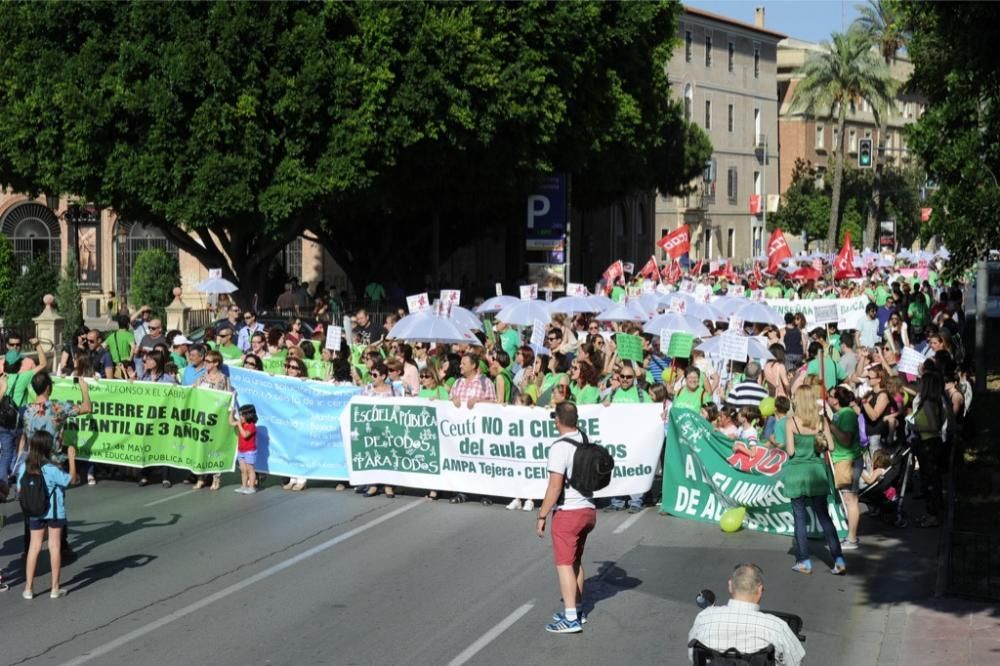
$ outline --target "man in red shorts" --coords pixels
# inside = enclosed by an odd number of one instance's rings
[[[546,630],[552,633],[580,633],[586,619],[578,609],[583,599],[584,571],[582,559],[587,536],[596,526],[596,508],[592,501],[565,482],[572,477],[574,455],[577,449],[573,442],[582,443],[583,437],[577,428],[578,418],[576,406],[569,402],[560,402],[554,409],[555,424],[560,436],[550,448],[548,459],[549,484],[536,521],[536,533],[542,538],[551,511],[551,530],[555,563],[565,610],[554,614],[552,623],[546,625]]]

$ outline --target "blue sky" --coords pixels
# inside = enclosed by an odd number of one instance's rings
[[[857,15],[855,7],[861,0],[684,0],[685,5],[722,15],[752,24],[754,20],[754,9],[758,6],[765,6],[765,27],[785,34],[793,38],[816,42],[827,40],[832,32],[842,32],[846,30]]]

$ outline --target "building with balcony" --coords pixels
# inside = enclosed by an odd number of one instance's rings
[[[785,35],[764,28],[764,8],[756,8],[754,25],[694,8],[686,7],[679,24],[680,43],[666,69],[675,96],[683,101],[686,117],[707,131],[713,146],[713,154],[703,176],[695,184],[696,192],[686,197],[656,197],[655,222],[657,238],[686,223],[691,229],[693,259],[720,260],[740,260],[765,254],[767,210],[776,208],[778,188],[778,144],[777,47]]]
[[[814,117],[807,116],[802,110],[794,110],[791,103],[798,83],[802,77],[798,72],[811,54],[823,50],[825,45],[788,38],[779,42],[777,56],[777,86],[780,102],[778,132],[780,155],[780,193],[784,193],[791,184],[796,161],[801,159],[812,164],[818,171],[817,177],[822,180],[833,165],[832,158],[839,141],[835,118],[819,113]],[[859,141],[864,138],[871,139],[881,155],[880,163],[889,168],[909,165],[911,161],[911,154],[906,142],[904,131],[906,125],[916,122],[924,110],[925,100],[917,94],[900,92],[897,96],[895,106],[881,119],[881,126],[877,125],[872,107],[866,102],[848,109],[845,127],[844,147],[849,164],[857,165]],[[889,62],[890,72],[895,80],[902,83],[909,79],[913,71],[913,64],[906,57],[896,57]]]

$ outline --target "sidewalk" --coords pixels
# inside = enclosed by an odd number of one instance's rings
[[[891,611],[878,664],[905,664],[909,666],[939,665],[984,666],[1000,663],[1000,611],[994,603],[944,597],[902,603]]]

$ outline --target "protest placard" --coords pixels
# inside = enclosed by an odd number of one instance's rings
[[[643,360],[643,345],[641,336],[622,333],[617,333],[615,339],[619,359],[641,363]]]
[[[495,284],[495,295],[498,296],[502,296],[503,292],[502,283],[498,282],[496,283]]]
[[[472,410],[446,402],[406,398],[379,399],[360,396],[353,398],[348,409],[341,414],[343,440],[348,446],[351,484],[384,483],[408,487],[508,497],[542,497],[548,484],[547,461],[549,447],[559,436],[548,410],[481,403]],[[580,405],[578,425],[591,441],[609,449],[616,460],[611,484],[594,496],[607,497],[646,492],[652,480],[664,434],[660,405],[645,404],[617,405]]]
[[[719,351],[719,355],[722,359],[740,362],[746,361],[748,357],[749,336],[734,334],[728,331],[720,336],[721,340]]]
[[[752,530],[788,536],[794,535],[794,521],[790,499],[784,494],[784,476],[788,455],[783,449],[749,445],[744,442],[735,442],[716,430],[697,411],[674,407],[669,415],[663,465],[662,511],[681,518],[717,524],[724,512],[732,507],[745,507],[747,511],[746,527]],[[846,536],[846,518],[842,506],[832,493],[827,494],[828,508],[839,536]],[[816,520],[808,520],[809,536],[820,537],[822,533]]]
[[[670,301],[670,311],[674,313],[685,314],[687,309],[687,300],[683,298],[673,297]]]
[[[545,323],[541,320],[536,319],[533,323],[532,328],[532,333],[529,341],[532,346],[539,347],[544,347],[546,328]]]
[[[414,314],[428,310],[430,307],[430,303],[428,295],[426,292],[409,296],[406,297],[408,311],[410,314]]]
[[[670,343],[666,355],[670,358],[689,358],[692,353],[694,340],[695,336],[693,334],[684,332],[673,332],[670,339]]]
[[[813,315],[814,323],[819,324],[825,324],[838,322],[840,318],[838,304],[835,302],[829,303],[817,304],[813,306]]]
[[[93,409],[90,414],[68,419],[64,431],[64,445],[76,447],[78,459],[139,468],[154,465],[160,465],[189,470],[195,474],[228,472],[234,468],[236,449],[236,433],[228,421],[233,394],[205,388],[185,387],[162,383],[102,380],[87,382]],[[55,401],[81,402],[80,388],[71,378],[54,378],[52,396]]]
[[[442,289],[440,293],[440,300],[443,302],[453,306],[460,305],[461,290],[451,289]]]
[[[910,347],[904,347],[901,354],[897,367],[898,372],[917,376],[920,372],[920,368],[927,359],[920,353]]]
[[[522,285],[519,290],[520,294],[520,298],[522,301],[535,300],[537,297],[538,288],[536,283],[529,285]]]
[[[730,316],[727,331],[733,333],[740,335],[744,335],[744,329],[745,323],[742,318],[734,314]]]
[[[339,351],[342,343],[342,327],[331,325],[327,327],[326,335],[325,348],[335,351]]]

